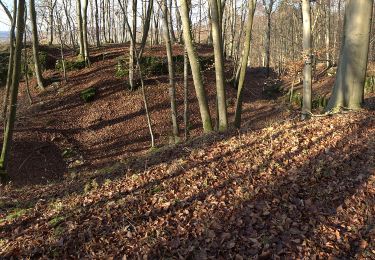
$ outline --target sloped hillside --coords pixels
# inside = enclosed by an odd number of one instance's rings
[[[145,258],[238,259],[258,258],[289,259],[294,258],[325,259],[329,256],[345,259],[371,259],[375,257],[375,170],[374,166],[375,130],[374,97],[367,99],[367,108],[363,111],[326,117],[317,117],[305,122],[298,121],[299,116],[256,130],[249,129],[224,135],[208,135],[193,140],[186,144],[159,150],[147,155],[83,174],[57,183],[40,186],[29,186],[19,189],[9,188],[1,190],[0,253],[3,257],[103,258],[108,257]]]

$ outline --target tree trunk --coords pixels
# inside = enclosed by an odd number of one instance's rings
[[[100,47],[100,37],[99,20],[99,13],[98,4],[98,0],[95,0],[95,25],[96,41],[96,47]]]
[[[189,122],[188,99],[189,101],[188,94],[188,76],[189,70],[188,68],[189,64],[188,59],[188,55],[186,49],[184,51],[184,128],[185,126],[184,133],[184,137],[185,141],[187,140],[189,133]]]
[[[172,131],[175,142],[176,144],[179,140],[178,139],[179,132],[177,120],[176,94],[175,87],[175,68],[173,57],[171,41],[169,32],[168,17],[168,10],[166,0],[163,0],[162,3],[163,21],[164,27],[163,34],[166,47],[168,63],[169,79],[169,91],[171,106]]]
[[[7,13],[9,18],[11,21],[11,26],[9,42],[10,41],[9,47],[10,49],[9,61],[7,75],[7,80],[6,85],[3,102],[3,106],[2,115],[4,119],[5,120],[6,120],[6,115],[8,107],[8,101],[10,93],[10,89],[12,84],[12,77],[14,58],[14,54],[15,28],[16,24],[17,6],[17,0],[13,0],[13,17],[2,2],[1,0],[0,3],[3,7],[5,12]]]
[[[325,35],[326,53],[326,60],[327,58],[326,65],[328,69],[331,65],[331,58],[330,51],[331,53],[330,46],[330,36],[331,28],[330,24],[331,8],[331,0],[327,0],[327,4],[326,8],[325,17],[326,35]]]
[[[224,71],[224,67],[223,48],[221,31],[220,16],[220,10],[218,6],[218,2],[215,0],[211,0],[211,8],[212,30],[213,43],[214,49],[215,65],[216,85],[217,91],[217,95],[218,127],[219,131],[226,131],[228,126],[227,121],[227,114],[226,97],[225,88]]]
[[[88,0],[84,0],[83,5],[84,3],[83,10],[83,16],[82,25],[83,31],[84,49],[84,57],[86,65],[86,66],[90,66],[89,51],[88,37],[87,24],[87,14]],[[80,0],[78,0],[79,3]]]
[[[185,46],[187,50],[194,83],[196,94],[198,101],[204,132],[212,132],[212,125],[211,118],[205,91],[202,78],[200,65],[199,63],[198,56],[194,48],[192,39],[190,23],[189,18],[189,14],[187,0],[180,0],[180,4],[181,8],[180,12],[182,21],[183,31],[183,35]]]
[[[81,0],[76,0],[77,2],[77,20],[79,32],[79,52],[80,57],[84,59],[85,57],[84,58],[85,53],[84,48],[84,43],[82,23],[82,19],[81,4]]]
[[[372,15],[373,7],[373,0],[347,0],[344,21],[344,31],[339,64],[337,70],[336,79],[332,94],[327,107],[327,111],[343,108],[352,109],[359,109],[363,103],[364,95],[364,86],[367,67]]]
[[[32,32],[33,50],[34,64],[35,74],[37,81],[38,87],[43,90],[44,90],[44,81],[41,70],[39,59],[39,46],[38,33],[36,19],[35,3],[34,0],[30,0],[30,18],[32,26]]]
[[[249,0],[248,15],[248,19],[246,27],[246,36],[244,44],[244,51],[243,56],[241,62],[240,72],[238,84],[236,105],[235,118],[234,125],[239,129],[241,124],[242,104],[243,92],[246,73],[247,69],[248,59],[250,53],[251,45],[251,40],[253,21],[255,11],[256,7],[256,0]]]
[[[303,55],[304,59],[303,84],[303,95],[302,114],[302,118],[305,119],[309,117],[311,113],[312,99],[312,51],[311,47],[312,47],[311,23],[311,13],[310,0],[302,0],[303,27]]]
[[[135,59],[134,54],[135,56],[136,40],[136,28],[137,22],[136,24],[137,6],[137,0],[132,0],[132,12],[133,16],[132,21],[132,29],[134,40],[131,41],[129,52],[129,85],[132,92],[135,88],[134,75]]]
[[[14,125],[16,118],[16,107],[18,94],[19,80],[21,72],[21,55],[23,36],[25,25],[24,20],[24,16],[25,0],[18,0],[17,16],[17,20],[16,42],[13,72],[10,98],[10,107],[9,112],[8,119],[4,128],[3,144],[2,149],[0,160],[0,177],[1,181],[6,181],[7,177],[7,167],[13,134]]]

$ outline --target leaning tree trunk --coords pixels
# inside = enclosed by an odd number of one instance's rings
[[[338,66],[335,83],[332,94],[327,107],[327,111],[334,110],[341,108],[352,109],[359,109],[363,103],[364,95],[364,86],[367,67],[372,15],[373,7],[373,0],[347,0],[347,4],[345,10],[343,44],[342,42],[340,62]]]
[[[19,81],[21,72],[21,55],[23,36],[25,25],[24,20],[24,16],[25,0],[18,0],[17,20],[16,45],[15,49],[14,66],[13,70],[11,91],[10,98],[10,107],[9,112],[8,119],[4,128],[4,132],[2,150],[0,160],[0,177],[1,181],[5,181],[7,178],[7,166],[13,133],[14,125],[16,117],[17,100],[18,92]]]
[[[213,44],[214,48],[215,66],[216,83],[217,93],[217,99],[218,123],[218,127],[219,131],[226,131],[228,127],[227,118],[226,94],[225,91],[224,68],[223,48],[221,31],[221,27],[220,8],[218,5],[218,1],[212,0],[210,5],[211,9],[212,29]],[[219,3],[220,6],[220,0]]]
[[[162,10],[163,14],[162,18],[164,26],[163,34],[166,47],[168,63],[169,81],[169,90],[171,106],[172,131],[175,143],[179,142],[178,141],[179,130],[177,120],[176,94],[175,87],[175,72],[171,41],[170,37],[168,21],[168,10],[166,0],[162,0]]]
[[[189,18],[189,14],[187,0],[180,0],[180,4],[181,8],[180,13],[182,21],[184,42],[188,55],[191,69],[197,98],[199,106],[204,132],[212,132],[212,125],[210,113],[209,109],[205,90],[203,84],[203,80],[202,78],[200,64],[198,60],[198,56],[194,48],[193,43]]]
[[[312,91],[312,48],[311,50],[312,45],[311,24],[311,13],[310,0],[302,0],[303,27],[303,54],[304,60],[303,83],[303,95],[302,114],[302,118],[304,119],[309,117],[311,113],[312,99],[311,93]]]
[[[6,87],[4,95],[3,104],[2,117],[3,115],[4,120],[6,120],[6,115],[8,107],[8,101],[10,93],[10,90],[12,83],[13,61],[14,63],[14,43],[15,37],[14,33],[15,33],[17,5],[17,1],[15,0],[13,2],[13,18],[9,11],[1,1],[0,2],[6,12],[11,20],[10,41],[10,51],[8,67]]]
[[[236,109],[235,114],[235,118],[234,125],[238,128],[240,128],[241,122],[242,106],[243,90],[247,68],[249,53],[250,55],[251,41],[251,37],[253,22],[254,15],[256,7],[256,0],[249,0],[249,6],[248,19],[246,27],[246,37],[244,45],[243,57],[242,57],[239,77],[237,93]]]
[[[32,26],[32,31],[33,51],[35,74],[37,81],[38,87],[43,90],[44,90],[44,80],[42,75],[40,63],[39,58],[39,46],[38,33],[36,19],[35,2],[34,0],[30,0],[29,4],[30,6],[30,18]]]

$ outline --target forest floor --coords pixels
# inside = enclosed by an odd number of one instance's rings
[[[262,70],[252,70],[248,75],[244,104],[243,125],[241,131],[231,130],[225,134],[202,135],[197,104],[191,79],[189,89],[191,136],[188,142],[170,146],[170,119],[167,74],[146,79],[146,91],[158,147],[151,150],[140,90],[128,92],[125,79],[115,77],[116,58],[124,54],[126,47],[112,46],[93,51],[94,61],[91,67],[68,73],[69,82],[65,84],[54,83],[41,93],[32,88],[33,104],[29,106],[23,84],[21,88],[18,118],[10,168],[11,185],[0,187],[0,256],[14,257],[101,258],[107,256],[120,257],[217,259],[272,258],[325,258],[329,257],[375,259],[375,170],[374,165],[375,95],[367,95],[365,107],[361,112],[340,114],[328,117],[315,117],[308,121],[299,121],[300,115],[287,104],[282,94],[271,95],[264,90],[273,85],[290,86],[291,78],[266,79]],[[215,78],[213,69],[207,69],[204,74],[210,106],[215,118]],[[323,76],[314,83],[316,93],[329,93],[335,78]],[[99,93],[93,102],[84,103],[78,93],[89,87],[95,87]],[[179,74],[177,88],[179,119],[182,126],[183,98],[182,78]],[[228,86],[229,115],[233,117],[236,90]],[[146,51],[146,55],[164,55],[163,46]],[[203,46],[199,51],[203,54],[211,51]],[[45,75],[51,78],[57,72],[47,71]],[[182,52],[181,48],[175,46],[175,52]]]

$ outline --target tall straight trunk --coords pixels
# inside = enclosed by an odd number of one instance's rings
[[[69,29],[70,39],[73,46],[73,50],[74,49],[76,48],[75,44],[75,40],[73,34],[74,31],[71,25],[70,16],[68,11],[67,4],[65,1],[66,0],[63,0],[63,5],[66,18],[67,24]]]
[[[177,39],[179,43],[182,43],[182,35],[181,20],[181,16],[178,8],[177,1],[178,0],[174,0],[175,4],[176,16],[176,21],[177,27],[178,39]]]
[[[175,66],[173,58],[172,47],[169,31],[168,16],[167,0],[162,0],[162,10],[163,14],[162,18],[164,27],[163,33],[164,37],[164,40],[166,47],[168,63],[169,81],[169,91],[171,106],[172,131],[175,142],[176,143],[178,142],[179,128],[178,129],[177,116],[176,98],[175,83]]]
[[[189,64],[188,59],[188,55],[186,49],[184,49],[184,80],[183,78],[184,86],[184,125],[185,129],[184,130],[184,137],[185,141],[187,140],[189,133],[189,115],[188,106],[189,108],[188,99],[189,101],[188,94],[189,94],[188,89],[188,76],[189,70],[188,68]]]
[[[135,62],[135,58],[136,38],[136,29],[137,23],[136,19],[137,15],[137,0],[132,0],[132,15],[133,13],[132,22],[132,30],[134,39],[131,42],[129,52],[129,85],[131,90],[133,91],[135,88],[134,76]]]
[[[302,116],[303,119],[310,117],[312,104],[312,48],[311,21],[311,13],[310,0],[302,0],[303,27],[303,52],[304,58],[303,85],[303,93]]]
[[[227,116],[226,95],[225,90],[224,67],[223,49],[221,29],[220,18],[220,10],[218,6],[218,2],[215,0],[211,0],[211,5],[210,3],[211,8],[212,24],[212,33],[214,50],[215,66],[216,83],[217,95],[218,127],[219,131],[226,131],[228,127]]]
[[[331,28],[330,24],[331,8],[331,0],[327,0],[327,3],[325,15],[325,25],[326,33],[325,37],[326,51],[326,60],[327,58],[326,64],[327,68],[330,67],[331,63],[331,58],[330,51],[331,53],[330,46],[330,36]]]
[[[89,51],[88,37],[87,24],[87,16],[88,0],[84,0],[83,5],[84,3],[83,10],[83,14],[82,25],[83,31],[84,49],[84,56],[85,62],[87,66],[90,66]],[[77,0],[79,1],[81,0]]]
[[[142,36],[141,45],[138,54],[139,57],[137,58],[141,59],[146,43],[149,32],[151,20],[151,18],[153,7],[153,0],[149,0],[149,1],[146,14],[143,28],[143,32]]]
[[[372,18],[373,4],[373,0],[347,0],[344,21],[344,31],[339,64],[337,70],[336,79],[332,94],[327,107],[327,111],[341,108],[354,109],[359,109],[363,103],[364,95],[364,86],[366,74],[369,48],[370,35]]]
[[[208,1],[208,8],[209,6],[208,11],[208,31],[207,44],[210,45],[211,45],[213,41],[212,36],[212,29],[211,31],[212,25],[211,10],[210,5],[210,1]]]
[[[168,16],[169,23],[170,27],[169,28],[170,38],[172,43],[176,42],[176,39],[173,27],[172,9],[172,6],[173,0],[167,0],[169,5]]]
[[[6,120],[6,115],[8,107],[8,101],[10,93],[10,89],[12,84],[12,77],[14,58],[14,51],[15,45],[14,47],[15,35],[16,18],[17,12],[17,0],[13,0],[13,16],[10,14],[9,9],[7,12],[7,8],[3,5],[2,1],[0,1],[1,4],[8,15],[9,19],[11,19],[11,28],[9,36],[9,40],[10,44],[9,45],[10,51],[8,69],[7,74],[7,78],[6,87],[4,95],[3,104],[2,117],[3,115],[4,120]]]
[[[95,26],[96,42],[96,47],[100,47],[100,36],[99,19],[99,15],[98,0],[95,0]]]
[[[242,105],[243,97],[243,92],[246,73],[247,69],[248,59],[250,53],[251,45],[252,27],[253,25],[254,15],[256,7],[256,0],[249,0],[248,15],[248,19],[246,27],[246,36],[244,44],[244,49],[240,67],[240,71],[238,83],[237,96],[234,125],[238,128],[240,128],[241,124]]]
[[[271,12],[267,12],[267,25],[265,35],[265,60],[266,74],[268,78],[270,75],[270,49],[271,31]]]
[[[49,41],[48,45],[52,45],[53,44],[54,34],[54,15],[53,17],[54,8],[56,4],[57,1],[55,0],[51,0],[49,11],[49,18],[50,30]]]
[[[85,59],[84,39],[83,35],[83,31],[82,24],[83,26],[82,19],[81,4],[81,0],[76,0],[77,2],[77,20],[78,26],[79,32],[78,30],[79,36],[79,55],[83,58]]]
[[[180,12],[182,21],[184,43],[187,50],[194,83],[196,94],[198,101],[204,132],[212,132],[212,125],[210,113],[209,109],[205,90],[203,84],[200,65],[197,54],[193,45],[190,22],[189,19],[189,12],[188,7],[187,0],[180,0],[180,4],[181,8]]]
[[[136,67],[138,70],[139,75],[141,84],[142,95],[143,99],[146,117],[150,135],[151,139],[151,147],[154,147],[155,145],[154,133],[153,132],[151,119],[150,114],[148,108],[148,103],[145,91],[144,81],[143,81],[141,65],[139,61],[136,48],[134,50],[134,57],[136,61]],[[125,15],[125,20],[131,40],[134,46],[136,45],[136,39],[135,35],[136,31],[135,30],[132,34],[132,29],[128,21],[126,16]],[[119,2],[121,9],[125,9],[121,2],[121,0],[119,0]]]
[[[40,89],[44,90],[44,80],[42,75],[40,63],[39,58],[39,46],[38,33],[36,19],[35,3],[34,0],[30,0],[29,4],[30,6],[30,18],[32,26],[32,34],[33,48],[34,68],[38,86]]]
[[[16,113],[18,92],[19,82],[21,71],[21,55],[23,36],[25,26],[24,19],[25,0],[18,0],[17,17],[17,24],[15,53],[12,80],[10,99],[10,105],[8,119],[4,128],[3,142],[1,155],[0,158],[0,177],[1,181],[6,181],[7,177],[7,167],[13,134],[14,125],[16,118]]]

